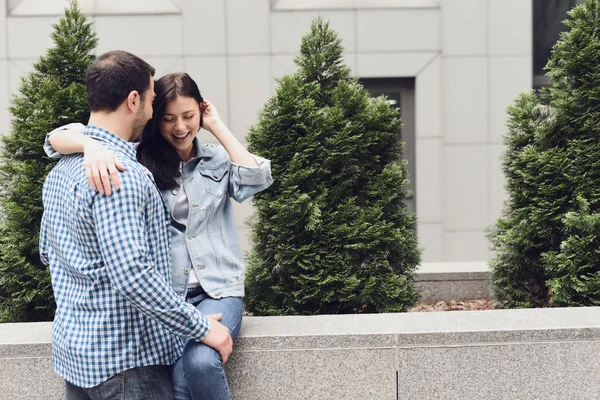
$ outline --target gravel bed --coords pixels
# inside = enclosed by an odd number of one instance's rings
[[[421,312],[444,311],[459,311],[482,310],[489,310],[494,309],[493,300],[481,299],[476,299],[472,300],[457,301],[453,300],[441,301],[430,303],[420,303],[409,309],[409,312]]]

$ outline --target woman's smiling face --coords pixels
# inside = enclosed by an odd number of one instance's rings
[[[165,113],[160,122],[160,130],[162,135],[168,143],[176,149],[182,160],[186,161],[193,157],[193,141],[200,127],[200,107],[198,103],[194,98],[185,96],[178,96],[168,102],[165,108]]]

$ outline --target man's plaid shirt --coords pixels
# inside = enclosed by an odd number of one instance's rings
[[[120,190],[111,196],[102,196],[92,191],[87,180],[81,154],[63,158],[47,177],[43,187],[44,212],[40,235],[40,252],[42,261],[49,265],[57,308],[53,326],[53,367],[58,374],[68,381],[80,387],[92,387],[125,370],[138,366],[172,364],[181,354],[184,337],[201,340],[208,334],[209,320],[172,290],[168,235],[168,220],[162,200],[149,171],[136,161],[134,149],[119,137],[101,128],[87,127],[83,133],[101,141],[104,146],[117,154],[127,169],[120,176],[122,184]]]

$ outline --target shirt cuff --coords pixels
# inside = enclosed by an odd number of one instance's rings
[[[240,185],[260,185],[272,181],[271,174],[271,161],[255,155],[252,155],[255,159],[258,165],[256,166],[249,166],[233,163],[232,166],[234,173],[238,177]]]
[[[200,319],[199,324],[196,330],[191,335],[193,339],[199,342],[200,342],[205,339],[208,334],[209,334],[211,326],[210,325],[210,321],[204,314],[200,314]]]

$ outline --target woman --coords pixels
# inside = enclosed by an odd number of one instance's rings
[[[244,268],[230,197],[241,202],[272,184],[269,161],[250,154],[222,122],[215,107],[204,101],[195,82],[185,73],[165,75],[155,83],[154,116],[147,125],[137,148],[137,159],[151,172],[167,206],[171,220],[170,226],[173,288],[206,315],[222,313],[220,322],[230,330],[232,340],[236,338],[242,322],[244,283]],[[181,357],[172,368],[173,391],[176,399],[230,399],[229,390],[221,357],[213,348],[198,342],[188,341]],[[84,126],[74,124],[54,130],[47,139],[55,150],[64,154],[86,151],[86,167],[92,188],[110,195],[109,171],[118,190],[118,177],[115,168],[121,168],[117,160],[91,138],[83,138],[80,130]],[[221,145],[202,144],[195,138],[201,126],[213,134]]]

